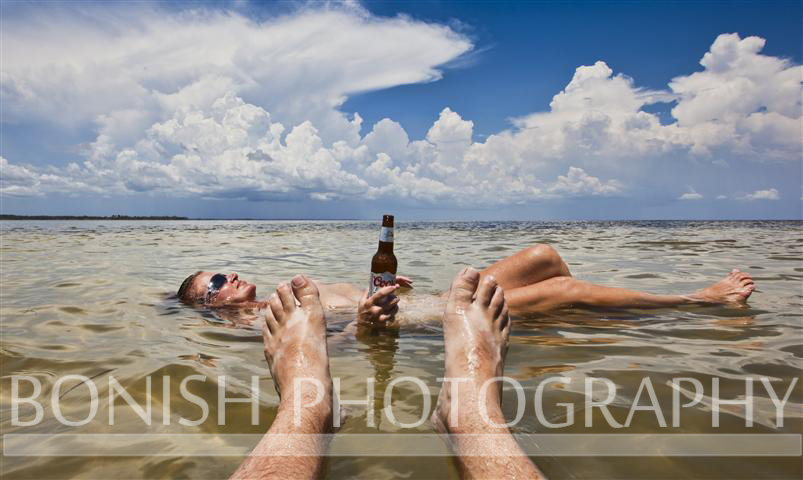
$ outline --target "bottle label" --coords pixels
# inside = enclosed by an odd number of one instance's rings
[[[394,234],[393,227],[382,227],[380,233],[379,241],[383,242],[387,242],[391,243],[394,242]]]
[[[370,280],[369,295],[373,295],[377,291],[382,288],[386,286],[396,285],[396,275],[392,273],[388,272],[378,273],[371,272]]]

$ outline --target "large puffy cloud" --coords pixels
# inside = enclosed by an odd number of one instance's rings
[[[752,156],[759,159],[772,158],[799,160],[801,141],[801,89],[802,67],[792,65],[788,60],[759,54],[765,44],[765,39],[753,36],[742,39],[736,34],[723,34],[718,37],[700,62],[704,71],[673,79],[669,86],[680,100],[671,112],[684,139],[696,152],[709,153],[712,149],[726,147],[736,154]]]
[[[550,110],[515,119],[512,128],[474,142],[474,123],[445,107],[423,139],[411,140],[401,124],[385,118],[360,137],[360,115],[348,118],[336,109],[350,93],[439,78],[437,66],[471,49],[470,42],[449,29],[404,18],[378,19],[359,9],[306,10],[259,25],[234,14],[199,12],[153,18],[155,23],[136,27],[149,33],[141,38],[131,24],[112,19],[112,40],[88,53],[75,52],[73,47],[34,48],[30,61],[21,56],[22,41],[4,31],[3,52],[12,54],[3,67],[3,101],[10,103],[10,116],[52,116],[54,109],[67,109],[66,118],[94,122],[98,137],[85,147],[86,161],[60,169],[39,169],[2,160],[2,194],[28,195],[75,190],[111,193],[150,192],[169,195],[261,199],[393,198],[405,202],[464,206],[480,204],[511,204],[564,197],[629,195],[658,165],[684,158],[708,162],[764,160],[800,161],[800,67],[759,53],[764,40],[728,34],[719,36],[701,62],[704,71],[673,79],[666,91],[640,89],[632,78],[614,72],[604,61],[578,68],[566,87],[552,98]],[[672,124],[664,124],[644,106],[675,101]],[[93,46],[103,32],[83,33],[76,42]],[[120,73],[97,81],[90,78],[120,68]],[[118,89],[127,93],[125,100],[103,93]],[[67,78],[76,88],[67,90],[56,85]],[[698,199],[702,196],[691,190],[680,199]],[[98,82],[98,99],[89,93]]]
[[[4,20],[2,32],[2,96],[7,120],[32,117],[71,126],[85,122],[96,122],[107,135],[129,141],[137,126],[170,117],[177,110],[189,108],[204,109],[230,91],[265,109],[281,121],[293,125],[312,119],[327,142],[344,139],[356,143],[360,126],[335,109],[352,93],[436,80],[443,74],[437,67],[471,50],[472,42],[445,26],[415,21],[406,17],[377,18],[355,5],[308,8],[258,23],[236,13],[211,10],[188,10],[176,13],[141,4],[120,8],[47,8],[25,11]]]

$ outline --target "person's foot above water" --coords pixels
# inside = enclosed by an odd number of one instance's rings
[[[303,275],[298,275],[292,279],[291,285],[280,284],[269,299],[264,325],[262,330],[265,356],[278,392],[284,401],[294,393],[294,379],[311,379],[299,383],[299,392],[303,397],[301,405],[314,402],[318,392],[314,382],[320,382],[324,389],[324,396],[316,407],[331,411],[332,380],[330,375],[324,314],[317,287]]]
[[[725,278],[716,283],[698,291],[688,297],[697,302],[719,304],[743,304],[755,289],[755,283],[749,274],[742,272],[737,269],[733,269]]]
[[[479,401],[484,403],[488,417],[496,423],[504,423],[501,411],[501,382],[487,386],[485,398],[480,398],[481,388],[486,381],[502,375],[509,339],[510,321],[502,287],[498,286],[492,276],[485,277],[479,286],[480,275],[477,271],[469,267],[457,275],[452,284],[443,318],[443,330],[445,346],[445,377],[455,379],[457,386],[452,390],[452,382],[444,381],[432,419],[434,427],[441,433],[466,432],[481,426],[476,423],[481,420]],[[458,394],[458,399],[453,399],[458,406],[456,416],[452,411],[452,393]]]

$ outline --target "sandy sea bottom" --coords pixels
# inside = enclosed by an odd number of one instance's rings
[[[259,332],[220,312],[185,308],[168,296],[187,275],[199,269],[234,272],[259,286],[258,295],[267,295],[275,284],[301,271],[323,282],[350,282],[363,287],[378,231],[376,222],[259,222],[237,221],[132,222],[3,222],[0,310],[2,317],[2,401],[0,419],[3,434],[167,434],[161,440],[136,442],[115,451],[99,439],[51,445],[47,451],[68,456],[38,456],[36,443],[26,447],[31,456],[3,456],[3,478],[221,478],[229,476],[243,458],[178,455],[190,447],[180,434],[203,434],[206,441],[227,449],[231,434],[262,434],[277,411],[274,388],[263,357]],[[698,289],[738,267],[754,275],[758,288],[746,309],[712,307],[675,310],[564,311],[515,319],[505,373],[523,385],[527,405],[514,433],[675,433],[802,434],[803,240],[800,222],[598,222],[594,223],[400,223],[395,233],[399,272],[414,278],[417,296],[442,292],[463,265],[482,267],[533,243],[550,243],[558,249],[576,277],[599,283],[660,293],[685,293]],[[380,408],[391,406],[397,420],[410,424],[422,416],[425,403],[436,398],[443,367],[443,340],[439,323],[423,311],[407,313],[428,318],[393,335],[357,339],[344,328],[354,315],[350,310],[329,313],[331,368],[345,399],[365,399],[367,378],[376,383],[374,427],[370,427],[364,408],[351,407],[340,434],[394,433],[371,440],[378,457],[338,456],[327,459],[326,472],[329,478],[453,478],[458,473],[443,444],[432,445],[429,456],[406,456],[421,448],[398,440],[400,435],[433,433],[429,420],[409,430],[393,425]],[[801,478],[801,457],[758,456],[718,457],[665,456],[657,445],[651,457],[541,456],[533,459],[552,478]],[[609,378],[617,388],[609,413],[623,423],[644,377],[649,377],[670,426],[673,390],[666,385],[674,377],[694,377],[705,387],[702,402],[685,409],[678,427],[661,428],[653,411],[636,412],[628,429],[613,429],[596,410],[591,428],[584,426],[584,378]],[[56,381],[68,373],[93,378],[101,398],[95,418],[84,426],[65,426],[56,419],[51,395]],[[743,398],[746,378],[767,378],[781,397],[794,379],[799,382],[788,398],[782,427],[777,426],[776,409],[759,379],[753,389],[753,427],[746,427],[743,407],[723,407],[719,428],[711,428],[712,379],[719,379],[721,398]],[[43,420],[34,426],[14,426],[11,421],[11,377],[32,376],[42,384]],[[152,426],[147,426],[121,398],[115,402],[115,426],[109,426],[109,376],[114,377],[139,404],[152,400]],[[226,376],[226,397],[248,396],[254,375],[260,392],[258,425],[251,425],[251,404],[227,403],[224,425],[218,425],[218,376]],[[57,396],[60,413],[71,420],[89,415],[89,390],[66,383]],[[573,426],[548,430],[534,413],[533,398],[538,384],[557,375],[571,382],[544,388],[544,419],[555,423],[567,420],[566,402],[575,415]],[[202,376],[187,388],[210,405],[208,418],[198,426],[179,425],[178,418],[198,419],[202,410],[179,392],[182,381],[193,374]],[[422,379],[431,393],[427,394],[410,381],[397,384],[387,402],[382,394],[390,382],[405,375]],[[503,408],[510,419],[518,409],[516,392],[506,387]],[[164,456],[91,456],[95,453],[144,452],[153,447]],[[357,456],[348,442],[334,439],[333,450]],[[23,419],[34,418],[30,405],[19,410]],[[171,402],[166,417],[163,412],[165,397]],[[89,455],[69,456],[77,448]]]

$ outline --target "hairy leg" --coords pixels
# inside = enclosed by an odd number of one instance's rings
[[[556,250],[551,246],[543,244],[538,244],[522,250],[497,262],[480,272],[482,278],[490,275],[494,277],[499,286],[507,290],[535,284],[554,277],[570,277],[571,274],[568,267]]]
[[[482,280],[476,270],[468,268],[457,275],[452,284],[443,318],[445,353],[445,379],[431,420],[437,431],[448,436],[450,445],[458,455],[459,466],[463,476],[470,478],[543,478],[536,467],[523,452],[506,426],[501,407],[501,382],[493,380],[503,374],[505,356],[509,343],[510,323],[504,292],[490,276]],[[483,393],[483,386],[486,382],[488,386]]]
[[[320,472],[325,445],[321,434],[332,432],[332,382],[329,370],[324,314],[316,284],[299,275],[293,278],[291,285],[281,284],[270,298],[262,333],[266,358],[280,397],[280,403],[277,415],[268,431],[249,456],[231,477],[235,479],[260,478],[315,478]]]
[[[573,306],[582,306],[620,308],[628,307],[645,308],[672,307],[691,304],[734,304],[743,303],[756,288],[749,274],[734,270],[722,280],[694,293],[683,295],[659,295],[619,288],[602,286],[568,277],[554,277],[535,284],[505,291],[510,310],[519,313],[542,311]]]

